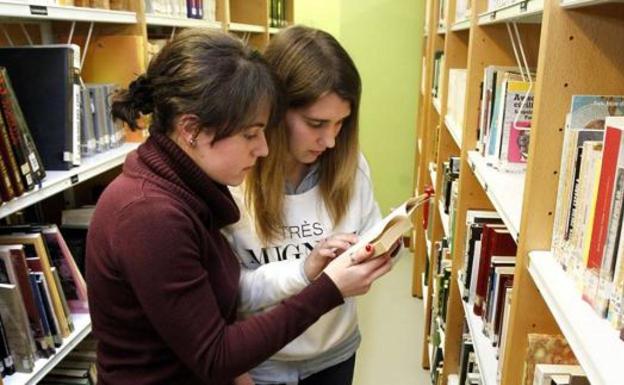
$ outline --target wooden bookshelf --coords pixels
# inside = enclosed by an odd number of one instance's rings
[[[579,293],[564,289],[564,275],[547,252],[532,252],[550,249],[557,192],[565,116],[573,94],[624,95],[624,51],[619,49],[619,42],[624,33],[624,4],[620,1],[584,0],[525,0],[493,11],[487,9],[487,0],[472,1],[470,20],[454,20],[455,0],[447,0],[449,9],[442,24],[450,26],[444,35],[437,34],[439,0],[430,0],[425,45],[424,88],[418,109],[417,137],[421,146],[415,161],[414,190],[420,195],[428,184],[440,192],[442,163],[452,156],[461,156],[455,223],[464,224],[468,209],[488,209],[497,211],[517,242],[516,269],[512,300],[500,383],[496,378],[496,361],[490,344],[474,344],[481,365],[484,384],[516,385],[522,377],[528,333],[564,334],[593,384],[618,383],[622,379],[619,351],[624,342],[582,303]],[[488,165],[488,160],[476,151],[480,98],[480,89],[484,68],[490,65],[517,66],[506,23],[516,23],[529,66],[537,69],[533,87],[534,104],[527,170],[523,173],[501,172]],[[459,368],[459,352],[463,323],[466,318],[473,334],[480,326],[461,298],[458,271],[463,262],[466,233],[465,226],[457,225],[453,235],[451,284],[445,326],[444,384],[451,383]],[[453,122],[446,119],[448,73],[450,68],[468,68],[463,122]],[[416,226],[415,261],[423,259],[419,249],[432,250],[428,242],[438,242],[444,233],[440,222],[442,215],[435,215],[432,224],[432,236],[429,240],[421,225]],[[438,99],[432,97],[434,52],[444,50],[445,60],[440,76]],[[430,332],[428,325],[431,314],[425,314],[423,367],[428,368],[430,364],[427,354]],[[414,267],[414,282],[422,280],[422,268]],[[437,165],[437,175],[431,175],[430,164]],[[601,358],[613,351],[613,357]],[[440,206],[437,196],[433,205]]]

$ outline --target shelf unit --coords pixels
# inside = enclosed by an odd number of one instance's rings
[[[577,358],[586,372],[591,384],[598,385],[615,384],[621,382],[624,377],[624,369],[621,365],[624,360],[624,341],[620,340],[617,331],[611,327],[608,321],[599,317],[590,305],[583,301],[578,290],[573,282],[554,259],[551,253],[546,251],[534,251],[529,254],[529,264],[528,269],[532,278],[547,304],[568,342],[573,349]]]
[[[2,379],[4,385],[34,385],[41,381],[45,375],[51,370],[74,348],[91,332],[91,324],[89,314],[73,314],[72,319],[75,329],[68,337],[63,340],[63,344],[61,348],[57,348],[57,352],[48,359],[39,359],[35,362],[35,366],[32,373],[16,373]]]
[[[0,219],[24,209],[29,206],[42,201],[75,185],[89,179],[97,176],[120,165],[124,162],[126,155],[138,147],[138,143],[125,143],[121,147],[107,151],[85,159],[80,167],[76,167],[66,171],[47,171],[47,175],[40,187],[36,187],[33,191],[27,192],[23,195],[10,201],[0,205]]]
[[[137,12],[107,10],[90,8],[53,5],[32,5],[27,2],[9,1],[0,1],[0,18],[4,19],[11,18],[34,21],[69,21],[124,24],[137,24]]]
[[[436,192],[440,191],[442,177],[431,178],[431,163],[438,167],[451,156],[461,156],[455,223],[464,223],[468,209],[487,209],[497,211],[518,244],[513,292],[510,315],[499,384],[516,385],[523,374],[528,333],[564,334],[593,383],[619,383],[623,377],[612,372],[619,367],[613,363],[610,369],[598,365],[599,358],[589,353],[599,349],[582,341],[606,339],[601,348],[622,344],[614,332],[602,334],[596,327],[582,327],[565,319],[576,319],[577,313],[560,304],[568,300],[555,298],[542,286],[555,280],[542,271],[549,261],[545,253],[528,253],[550,248],[559,174],[565,117],[573,94],[624,95],[624,51],[619,49],[619,42],[624,33],[624,5],[621,1],[555,0],[535,0],[519,1],[493,12],[487,10],[487,0],[473,0],[470,20],[454,21],[455,0],[447,0],[449,7],[444,24],[450,27],[445,35],[437,35],[439,0],[429,0],[428,30],[423,41],[425,45],[424,88],[418,107],[418,128],[416,134],[422,145],[415,158],[415,192],[420,195],[432,183]],[[517,64],[506,23],[516,22],[529,67],[536,68],[533,90],[534,100],[528,163],[524,173],[501,172],[488,165],[488,161],[478,153],[476,135],[479,117],[480,85],[485,67],[490,65],[513,66]],[[459,294],[457,277],[463,262],[466,233],[465,226],[456,226],[453,235],[451,285],[447,307],[443,384],[450,382],[452,375],[458,373],[462,326],[465,318],[479,329]],[[449,122],[446,116],[448,72],[452,68],[467,68],[466,96],[463,122]],[[445,58],[438,84],[438,98],[432,98],[434,52],[442,50]],[[481,357],[484,384],[496,384],[496,362]],[[415,261],[424,261],[425,253],[418,250],[428,246],[424,228],[418,226],[416,234]],[[438,242],[444,235],[440,215],[434,215],[429,242]],[[427,351],[430,330],[425,323],[423,352]],[[581,300],[578,292],[558,289],[556,294],[575,294],[574,301]],[[422,269],[414,267],[414,280],[420,280]],[[461,141],[457,141],[454,128],[461,127]],[[429,358],[424,353],[422,367],[429,368]],[[494,356],[484,352],[478,348],[480,357]],[[583,337],[572,341],[578,333]],[[437,196],[433,205],[440,205]]]
[[[82,77],[86,83],[115,83],[124,88],[147,68],[147,42],[150,37],[171,37],[176,28],[208,28],[231,31],[238,34],[258,49],[263,49],[269,41],[271,34],[277,33],[279,29],[269,29],[269,0],[217,0],[217,18],[215,22],[150,14],[146,14],[143,1],[129,1],[129,11],[117,11],[79,7],[32,4],[28,1],[0,0],[0,23],[7,25],[7,30],[16,45],[28,43],[14,23],[25,23],[29,30],[38,28],[41,33],[31,34],[35,44],[48,43],[65,43],[69,34],[69,24],[80,23],[86,24],[95,23],[82,71]],[[0,205],[0,219],[8,216],[65,191],[69,191],[86,180],[95,179],[119,167],[129,153],[137,148],[145,135],[127,133],[125,145],[84,159],[81,166],[67,171],[46,171],[47,175],[41,185],[19,197]],[[16,373],[3,379],[4,385],[17,385],[36,384],[91,331],[89,314],[72,314],[75,330],[51,358],[36,360],[33,373]],[[72,41],[84,49],[88,33],[86,28],[77,25]],[[294,24],[294,0],[287,0],[287,23]],[[7,44],[5,34],[1,44]],[[173,28],[168,32],[163,32],[165,28]]]

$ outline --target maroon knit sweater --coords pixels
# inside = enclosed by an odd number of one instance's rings
[[[137,151],[128,156],[121,175],[110,184],[99,200],[90,227],[87,244],[87,280],[94,335],[99,339],[98,356],[98,379],[100,385],[195,384],[228,384],[236,376],[256,366],[276,352],[317,320],[321,315],[342,303],[341,293],[326,275],[321,276],[299,294],[288,299],[271,311],[243,321],[236,321],[238,284],[240,271],[239,263],[220,231],[222,227],[238,220],[239,213],[227,188],[212,181],[177,145],[164,135],[154,134]]]

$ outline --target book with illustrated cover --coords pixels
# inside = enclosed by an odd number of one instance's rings
[[[429,201],[432,195],[428,194],[423,194],[419,196],[410,198],[371,228],[364,234],[359,237],[359,241],[344,252],[346,255],[353,255],[370,243],[374,247],[374,252],[371,258],[380,256],[392,250],[397,241],[408,231],[413,227],[413,215],[416,209],[423,204]]]
[[[572,99],[570,112],[571,116],[570,123],[571,128],[579,129],[583,128],[604,130],[606,117],[613,116],[624,116],[624,96],[608,95],[573,95]]]
[[[523,378],[521,384],[526,385],[532,385],[535,373],[535,368],[537,364],[560,364],[579,365],[571,348],[568,344],[564,336],[560,335],[536,334],[528,334],[528,339]]]

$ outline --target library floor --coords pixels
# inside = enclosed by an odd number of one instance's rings
[[[421,368],[421,360],[424,316],[422,301],[411,296],[412,265],[413,258],[409,250],[404,250],[401,258],[390,273],[378,280],[367,295],[358,299],[358,313],[360,329],[363,337],[362,342],[357,354],[354,385],[424,385],[430,383],[429,372]]]

